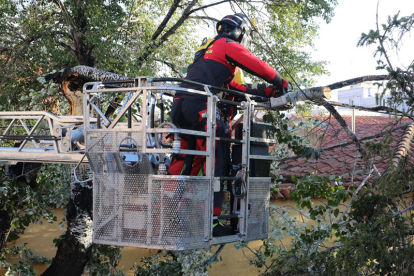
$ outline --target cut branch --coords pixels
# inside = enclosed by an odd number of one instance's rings
[[[133,78],[109,72],[94,68],[82,65],[78,65],[80,66],[71,67],[64,69],[57,73],[51,74],[44,77],[46,81],[52,80],[56,83],[60,83],[67,77],[72,74],[78,74],[78,76],[86,81],[97,81],[120,80],[129,80]]]
[[[328,85],[326,86],[328,87],[332,90],[341,88],[347,86],[355,84],[360,83],[367,81],[374,81],[389,80],[391,76],[387,75],[367,75],[369,76],[360,77],[347,80],[338,82]]]

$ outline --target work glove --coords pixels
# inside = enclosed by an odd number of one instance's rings
[[[270,98],[271,97],[278,97],[282,96],[287,93],[288,88],[288,83],[287,81],[282,79],[282,86],[277,86],[271,85],[266,88],[265,91],[266,96]]]

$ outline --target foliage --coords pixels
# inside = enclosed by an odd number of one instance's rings
[[[120,267],[119,263],[123,255],[120,254],[122,247],[111,246],[98,244],[92,244],[92,256],[85,269],[90,275],[94,276],[105,275],[122,276],[126,275],[124,272],[124,267]]]
[[[376,45],[377,47],[373,55],[379,57],[377,70],[386,69],[391,78],[389,82],[377,84],[384,88],[381,94],[376,100],[380,102],[386,93],[391,95],[387,102],[387,105],[393,108],[400,107],[402,103],[406,103],[405,111],[407,115],[412,115],[412,109],[410,108],[414,101],[412,94],[414,90],[414,81],[413,77],[414,71],[414,65],[412,61],[407,68],[394,67],[390,58],[390,51],[398,52],[401,46],[403,38],[411,31],[414,26],[414,15],[402,17],[397,13],[396,15],[388,17],[387,24],[381,24],[381,28],[377,22],[377,30],[370,30],[367,34],[363,33],[358,43],[358,46],[363,46]]]
[[[276,1],[268,5],[262,4],[246,4],[248,8],[248,16],[255,19],[259,31],[271,48],[277,54],[277,59],[260,38],[256,38],[252,51],[279,71],[285,79],[292,81],[291,76],[297,79],[305,81],[310,84],[314,83],[312,77],[316,75],[320,75],[329,73],[324,69],[326,62],[322,61],[312,61],[310,53],[303,50],[306,46],[313,46],[312,41],[316,37],[318,29],[318,24],[313,20],[318,17],[322,17],[328,23],[333,15],[333,11],[337,3],[337,0],[330,0],[314,1],[303,0],[299,1]]]
[[[13,240],[17,239],[19,234],[23,234],[26,227],[31,223],[43,223],[42,219],[49,223],[57,221],[54,211],[55,208],[62,208],[66,206],[69,194],[68,187],[68,179],[70,172],[67,165],[55,164],[47,164],[42,167],[38,174],[38,181],[39,186],[36,188],[31,188],[26,181],[18,181],[8,176],[4,176],[0,185],[0,201],[2,210],[8,210],[9,214],[13,219],[11,224],[14,228],[9,236],[9,240]]]
[[[267,111],[265,117],[266,115],[266,121],[270,123],[274,126],[275,137],[277,141],[278,147],[273,148],[272,153],[275,156],[279,158],[290,156],[292,154],[304,157],[308,159],[312,157],[318,159],[322,151],[311,146],[309,139],[305,136],[301,135],[301,130],[306,130],[313,127],[318,124],[318,120],[295,122],[291,123],[290,118],[286,117],[285,113],[278,111]]]
[[[70,172],[67,165],[55,164],[45,164],[40,170],[37,175],[37,179],[38,187],[33,188],[28,185],[30,172],[21,180],[16,180],[20,175],[16,176],[10,175],[4,175],[4,168],[2,171],[2,180],[0,184],[0,202],[1,210],[7,211],[12,220],[11,225],[13,227],[8,237],[8,241],[16,240],[26,229],[30,224],[43,223],[44,220],[48,223],[55,223],[57,219],[54,213],[55,208],[65,208],[69,197],[68,182]],[[1,266],[7,269],[11,275],[24,275],[33,274],[28,272],[33,270],[35,264],[40,263],[47,263],[50,261],[42,257],[36,257],[25,245],[11,248],[4,247],[0,255],[3,263]],[[8,264],[6,254],[15,254],[19,255],[21,260],[16,264]]]
[[[133,268],[134,272],[134,275],[144,276],[157,275],[192,275],[196,276],[200,275],[208,275],[207,269],[204,265],[212,255],[209,250],[199,249],[198,250],[178,251],[174,252],[170,251],[165,251],[160,254],[154,254],[149,257],[145,257],[142,259],[143,265],[135,263]]]
[[[315,172],[301,178],[293,177],[289,179],[295,188],[289,192],[296,205],[295,214],[287,207],[272,207],[270,224],[271,234],[264,242],[262,247],[253,251],[255,256],[250,263],[261,268],[265,275],[411,275],[414,269],[412,260],[414,251],[413,238],[414,215],[411,213],[414,206],[412,199],[413,191],[411,187],[414,179],[414,165],[412,161],[412,152],[395,159],[395,142],[392,137],[393,125],[390,130],[379,143],[368,142],[363,146],[366,153],[365,162],[376,160],[390,160],[387,168],[379,175],[371,175],[375,168],[368,169],[363,182],[353,183],[348,188],[342,185],[343,179],[339,176],[322,177]],[[387,24],[377,25],[377,30],[362,35],[359,45],[377,44],[376,55],[379,59],[379,69],[387,69],[391,79],[387,82],[379,85],[385,88],[382,97],[387,93],[391,94],[390,103],[391,108],[403,108],[406,115],[412,114],[414,75],[413,61],[405,70],[394,66],[390,61],[387,45],[392,49],[399,49],[402,38],[412,30],[414,21],[413,16],[401,17],[397,14],[393,17],[389,17]],[[289,135],[287,122],[282,120],[284,116],[279,116],[275,121],[280,133],[279,141],[291,143],[288,148],[293,149],[293,137]],[[292,242],[287,245],[281,241],[289,236]],[[406,141],[411,142],[412,136],[405,136]],[[276,181],[280,181],[285,176],[279,175]],[[247,245],[239,244],[242,249]]]
[[[46,264],[51,263],[49,259],[45,257],[41,257],[34,255],[32,251],[26,247],[27,243],[22,246],[14,246],[11,248],[6,247],[2,249],[0,256],[0,268],[4,268],[7,271],[5,275],[10,276],[15,276],[36,275],[36,272],[34,270],[34,266],[38,264]],[[19,261],[10,264],[7,260],[6,255],[12,256],[12,258],[15,258]]]
[[[188,34],[194,33],[196,26],[206,20],[196,10],[203,12],[208,8],[199,1],[107,1],[101,0],[43,1],[0,0],[0,13],[2,20],[0,27],[0,94],[1,110],[43,110],[52,111],[59,101],[59,114],[65,114],[67,106],[58,85],[45,83],[42,77],[70,66],[82,64],[130,76],[144,75],[161,76],[179,75],[192,60],[195,45],[200,43]],[[273,48],[277,49],[293,76],[308,79],[310,84],[312,75],[324,73],[324,62],[312,62],[310,54],[299,50],[305,45],[310,45],[317,32],[317,26],[313,20],[314,17],[323,17],[327,22],[332,15],[336,0],[279,1],[263,1],[265,16],[261,13],[261,8],[246,2],[244,6],[252,17],[256,18],[260,29]],[[56,220],[51,209],[60,207],[67,202],[69,173],[62,165],[51,165],[43,168],[38,178],[39,188],[33,190],[24,183],[13,183],[12,179],[5,179],[2,184],[0,200],[4,207],[12,210],[16,234],[21,233],[28,224],[36,222],[43,216],[50,222]],[[188,252],[168,252],[154,255],[144,260],[144,266],[135,265],[136,275],[172,273],[204,275],[211,251],[197,250]],[[87,267],[92,273],[123,273],[119,266],[119,248],[96,246],[93,250],[93,257]],[[306,145],[305,140],[286,127],[282,114],[275,114],[276,121],[280,121],[280,128],[276,135],[279,141],[286,144],[289,149],[306,157],[318,156],[319,152]],[[279,65],[258,42],[252,50],[263,59],[280,70]],[[173,11],[170,19],[162,26],[169,11]],[[21,216],[19,207],[25,210]],[[10,200],[11,194],[17,200]],[[191,13],[184,15],[189,8]],[[176,9],[171,9],[177,2]],[[106,265],[99,266],[100,261]]]
[[[2,102],[9,102],[8,110],[20,104],[19,99],[24,96],[26,101],[34,101],[33,91],[39,91],[46,86],[37,80],[39,76],[57,71],[69,66],[82,65],[95,66],[101,69],[131,76],[144,75],[152,75],[156,76],[171,75],[164,62],[174,63],[176,68],[182,68],[190,62],[191,56],[185,54],[195,47],[194,40],[189,39],[186,34],[191,33],[192,21],[184,22],[181,28],[163,46],[152,49],[153,55],[142,64],[138,64],[140,55],[152,41],[152,35],[158,27],[164,13],[165,15],[173,1],[153,1],[149,2],[139,1],[105,1],[101,0],[87,1],[80,0],[63,2],[57,1],[16,1],[2,0],[0,12],[3,22],[0,26],[1,63],[0,72],[0,82]],[[166,27],[171,27],[172,23],[181,15],[177,11]],[[48,93],[43,93],[43,99],[38,99],[40,104]],[[25,110],[29,109],[31,105],[24,105]]]

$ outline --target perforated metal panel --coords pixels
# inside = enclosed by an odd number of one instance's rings
[[[249,208],[247,216],[247,222],[246,241],[249,241],[267,238],[268,236],[269,203],[270,195],[270,186],[271,180],[269,176],[269,178],[263,177],[258,178],[250,177],[249,179],[248,200],[248,204]]]
[[[142,154],[142,132],[112,132],[90,131],[87,135],[88,142],[87,155],[94,172],[94,242],[98,243],[159,249],[180,250],[207,247],[210,223],[209,222],[211,210],[211,189],[209,177],[165,176],[153,174],[147,155]]]

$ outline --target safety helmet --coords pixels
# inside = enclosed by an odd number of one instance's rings
[[[237,13],[233,15],[227,15],[216,24],[216,29],[219,34],[224,32],[228,34],[228,37],[238,42],[247,48],[249,47],[254,29],[252,28],[252,24],[246,16],[240,13]]]

